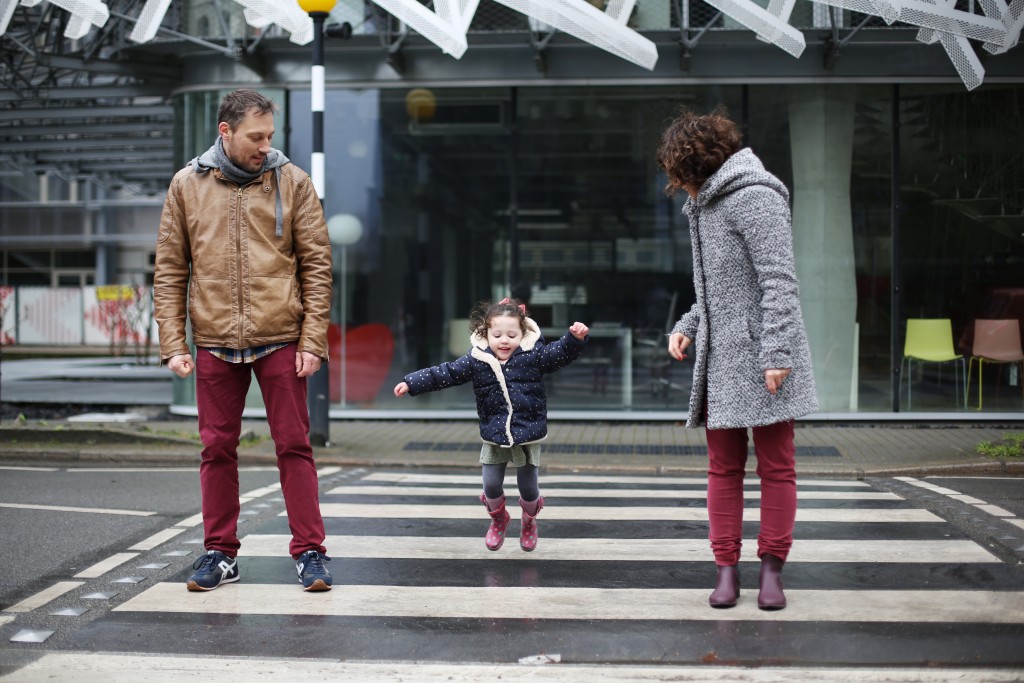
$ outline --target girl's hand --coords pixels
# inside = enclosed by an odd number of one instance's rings
[[[400,397],[405,395],[409,392],[409,387],[407,383],[403,381],[396,385],[393,390],[396,397]]]
[[[691,343],[692,340],[688,337],[681,333],[677,332],[670,335],[668,342],[668,353],[676,360],[681,361],[687,357],[684,352]]]
[[[574,322],[572,326],[569,329],[570,333],[577,339],[581,341],[585,339],[589,331],[588,326],[580,322]]]

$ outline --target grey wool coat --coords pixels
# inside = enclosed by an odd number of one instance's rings
[[[691,234],[696,303],[676,324],[671,332],[681,332],[694,342],[687,352],[696,355],[687,426],[693,429],[705,421],[708,428],[750,427],[778,423],[817,411],[817,400],[810,354],[801,312],[793,254],[789,194],[783,183],[767,171],[748,147],[732,155],[702,186],[696,198],[690,198],[684,206]],[[764,370],[776,368],[793,369],[774,396],[766,389]]]

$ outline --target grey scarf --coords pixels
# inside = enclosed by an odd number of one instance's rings
[[[281,237],[283,233],[282,217],[283,212],[280,188],[280,167],[289,162],[288,158],[279,150],[272,148],[264,160],[262,168],[256,172],[249,172],[240,168],[229,159],[224,150],[222,138],[218,137],[214,145],[200,156],[193,159],[190,163],[196,173],[204,173],[213,168],[219,168],[226,178],[240,186],[253,182],[268,170],[273,170],[275,174],[276,188],[275,202],[276,224],[276,236]]]

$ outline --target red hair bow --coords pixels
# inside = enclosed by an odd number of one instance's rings
[[[510,297],[505,297],[505,298],[497,303],[501,304],[510,304],[511,302]],[[518,306],[525,315],[527,311],[525,304],[518,304]]]

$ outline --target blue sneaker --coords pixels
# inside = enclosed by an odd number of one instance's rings
[[[197,571],[187,580],[187,590],[192,591],[208,591],[213,590],[223,583],[237,582],[240,578],[236,558],[230,558],[220,551],[209,550],[206,554],[198,558],[192,567]]]
[[[330,561],[330,557],[315,550],[310,550],[303,553],[296,561],[296,568],[299,579],[306,591],[326,591],[331,590],[332,578],[324,564],[324,560]]]

